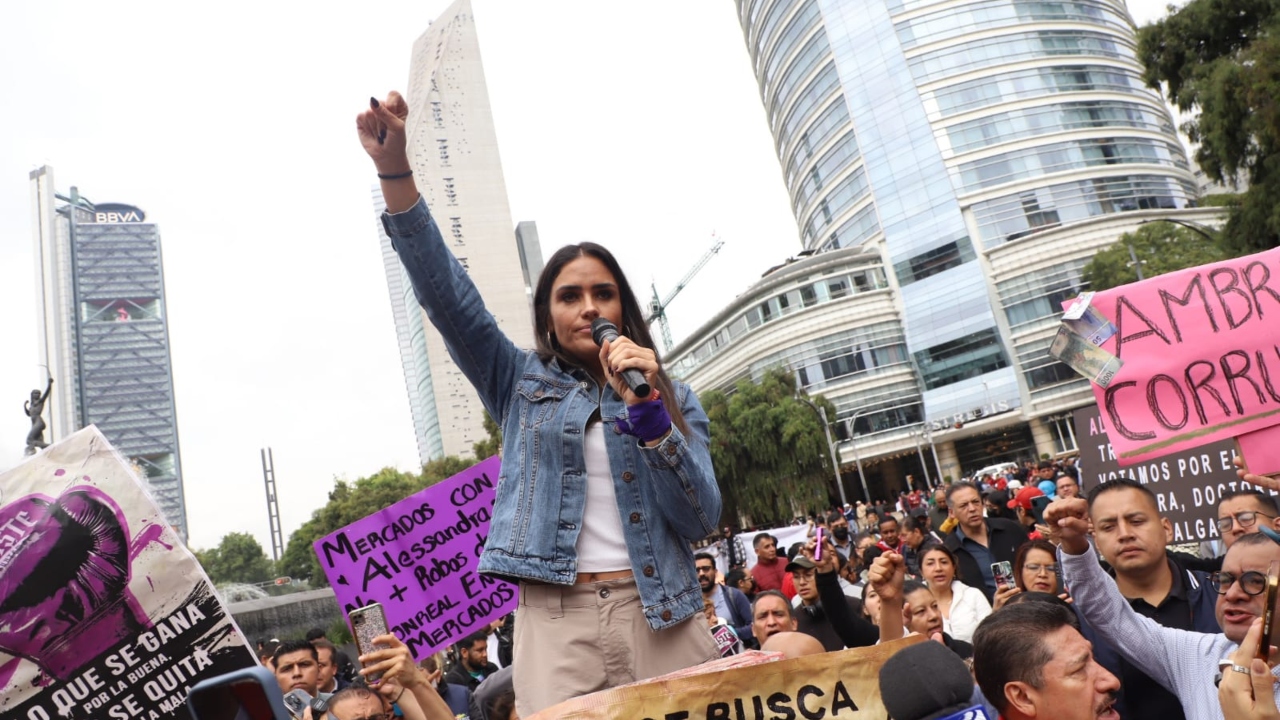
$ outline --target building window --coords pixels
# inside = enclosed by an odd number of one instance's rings
[[[974,259],[975,255],[969,238],[965,237],[896,263],[894,267],[901,286],[905,286],[938,274]]]
[[[916,361],[927,390],[931,390],[1007,367],[1009,363],[995,328],[990,328],[915,353]]]

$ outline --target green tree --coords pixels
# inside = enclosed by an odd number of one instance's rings
[[[792,508],[813,508],[825,506],[833,493],[833,475],[825,433],[817,413],[796,395],[796,381],[792,372],[784,368],[767,370],[758,384],[746,379],[740,381],[731,395],[716,391],[706,393],[700,398],[710,420],[710,447],[713,464],[724,501],[724,516],[736,519],[741,514],[758,523],[789,520]],[[816,396],[810,399],[817,405],[825,408],[829,418],[835,418],[835,407],[823,397]]]
[[[215,585],[230,583],[244,583],[251,584],[265,582],[273,579],[274,575],[272,563],[259,543],[253,536],[247,533],[236,532],[225,535],[217,547],[209,550],[195,550],[195,555]]]
[[[1126,233],[1113,245],[1097,253],[1083,269],[1082,275],[1091,290],[1099,291],[1134,282],[1138,279],[1129,251],[1131,246],[1146,278],[1226,259],[1227,253],[1215,242],[1193,230],[1166,222],[1143,224],[1133,232]]]
[[[474,456],[478,460],[483,460],[500,453],[502,443],[502,430],[486,410],[483,415],[483,426],[488,434],[487,439],[474,443],[472,447]]]
[[[1181,127],[1198,147],[1194,156],[1201,169],[1214,180],[1230,183],[1237,178],[1248,180],[1249,186],[1229,212],[1222,239],[1223,248],[1235,256],[1280,245],[1280,4],[1272,0],[1191,0],[1185,6],[1139,31],[1139,56],[1145,66],[1144,78],[1150,87],[1163,91],[1180,110],[1192,116]]]
[[[342,527],[372,514],[440,481],[458,473],[473,465],[475,461],[454,456],[446,456],[424,464],[421,474],[408,473],[391,468],[385,468],[371,476],[359,479],[354,482],[337,479],[325,505],[319,509],[291,535],[280,563],[280,572],[291,577],[305,579],[313,587],[327,587],[328,583],[313,548],[314,541]]]

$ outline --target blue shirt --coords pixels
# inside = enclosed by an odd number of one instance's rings
[[[957,532],[962,539],[961,543],[963,548],[969,552],[977,563],[985,584],[993,591],[996,589],[995,579],[990,567],[994,560],[992,555],[987,547],[967,537],[962,527],[957,526]]]

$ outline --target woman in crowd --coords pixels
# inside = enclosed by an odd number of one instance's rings
[[[924,549],[920,562],[922,575],[933,594],[944,622],[944,630],[951,636],[966,643],[971,641],[979,623],[993,611],[982,591],[971,587],[956,579],[956,558],[945,546],[935,544]]]
[[[375,164],[387,210],[381,221],[414,286],[415,294],[456,361],[503,432],[502,465],[488,538],[479,562],[479,572],[519,583],[519,620],[515,629],[514,682],[518,715],[526,717],[566,699],[688,667],[719,655],[704,618],[690,544],[716,531],[722,505],[708,449],[708,420],[689,386],[669,380],[658,360],[642,309],[615,258],[593,242],[561,248],[547,262],[533,295],[535,350],[519,349],[502,331],[461,264],[453,257],[415,184],[406,149],[407,105],[397,92],[380,102],[373,98],[357,119],[358,139]],[[623,371],[637,371],[655,392],[642,398],[624,381]],[[618,334],[596,345],[591,325],[599,317],[612,322]]]
[[[1047,540],[1039,539],[1024,543],[1016,553],[1014,565],[1014,578],[1020,592],[1032,591],[1058,595],[1061,591],[1058,581],[1056,555],[1056,548]]]

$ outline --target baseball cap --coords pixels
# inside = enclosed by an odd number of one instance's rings
[[[1046,495],[1038,488],[1034,487],[1022,487],[1012,499],[1007,504],[1008,509],[1015,509],[1019,507],[1028,512],[1032,510],[1032,499],[1038,497],[1042,497]]]
[[[814,569],[818,566],[807,557],[803,555],[797,555],[785,568],[785,572],[793,572],[797,569]]]

